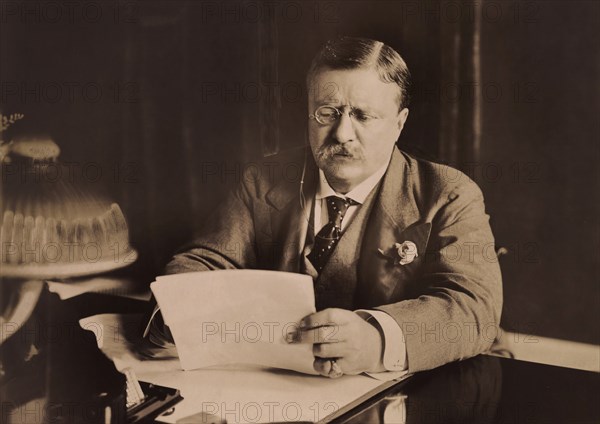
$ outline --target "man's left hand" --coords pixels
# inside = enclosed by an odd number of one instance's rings
[[[366,321],[354,312],[342,309],[330,308],[307,316],[301,320],[298,330],[288,334],[288,343],[308,343],[313,344],[313,353],[315,357],[314,368],[321,375],[330,376],[332,360],[336,362],[343,373],[353,375],[365,372],[378,372],[385,371],[382,361],[383,342],[382,336],[377,328]]]

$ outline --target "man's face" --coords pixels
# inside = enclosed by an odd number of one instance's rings
[[[371,68],[348,70],[324,70],[316,74],[311,83],[308,106],[311,116],[320,106],[333,106],[343,113],[337,120],[323,124],[314,119],[309,119],[308,128],[309,140],[316,163],[324,172],[330,185],[338,192],[346,193],[387,163],[408,115],[408,109],[399,110],[398,101],[399,89],[396,84],[381,81],[377,72]]]

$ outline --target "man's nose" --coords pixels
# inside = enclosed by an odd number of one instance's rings
[[[354,129],[352,120],[349,113],[342,113],[334,129],[334,137],[336,141],[343,144],[349,142],[354,141],[356,137]]]

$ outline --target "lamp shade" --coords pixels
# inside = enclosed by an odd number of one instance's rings
[[[115,203],[92,193],[83,186],[73,182],[68,173],[60,172],[61,166],[58,160],[60,149],[52,139],[46,136],[30,136],[14,140],[10,145],[8,153],[0,164],[2,168],[0,248],[0,276],[11,278],[42,279],[76,277],[106,272],[129,265],[137,259],[137,252],[129,245],[129,235],[127,222],[119,206]]]

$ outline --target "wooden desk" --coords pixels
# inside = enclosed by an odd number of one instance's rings
[[[449,423],[531,424],[544,423],[600,423],[600,374],[484,355],[463,361],[449,364],[433,370],[416,374],[409,379],[399,383],[332,420],[330,414],[319,415],[320,422],[350,423],[354,424],[386,422],[420,424]],[[157,374],[152,369],[147,375]],[[214,381],[210,377],[206,383]],[[175,377],[172,381],[175,386]]]
[[[536,423],[600,423],[600,374],[489,356],[482,355],[465,361],[450,364],[431,371],[421,373],[358,407],[335,422],[344,423],[385,423],[387,417],[398,417],[404,415],[406,423],[414,424],[453,423],[461,424],[474,423],[505,424]]]
[[[348,423],[381,423],[385,422],[402,423],[494,423],[498,424],[537,423],[600,423],[600,374],[487,356],[479,356],[468,360],[447,365],[431,371],[420,373],[405,381],[397,384],[336,418],[333,422]],[[66,353],[77,350],[67,349],[47,366],[59,376],[52,381],[71,387],[77,386],[79,379],[74,376],[73,364],[81,362],[82,356],[73,358]],[[118,335],[129,339],[128,334],[138,334],[139,325],[127,318]],[[151,360],[149,364],[157,373],[164,372],[167,364]],[[319,415],[323,422],[332,422],[331,415]],[[114,334],[105,328],[105,334],[115,339]],[[6,410],[11,418],[17,419],[18,415]],[[38,398],[43,396],[44,387],[41,392],[32,394]],[[81,343],[80,338],[73,337],[73,343]],[[61,310],[70,302],[64,302],[57,310]],[[91,368],[87,367],[82,369],[92,371],[97,367]],[[66,373],[59,372],[60,364]],[[62,399],[51,399],[59,404]],[[68,374],[71,381],[65,381]],[[53,388],[44,386],[47,391]],[[236,389],[243,392],[244,387]],[[150,370],[148,376],[155,372]]]

